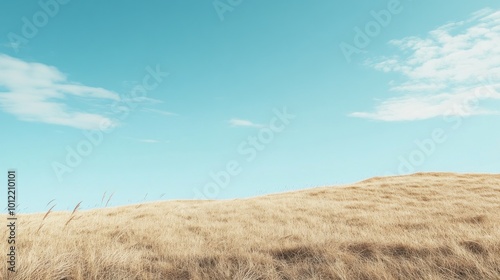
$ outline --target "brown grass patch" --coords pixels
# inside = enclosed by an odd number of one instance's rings
[[[435,173],[420,173],[407,176],[375,178],[349,186],[304,190],[255,198],[220,201],[169,201],[80,212],[78,204],[71,212],[54,212],[50,210],[41,214],[19,215],[20,229],[17,237],[18,273],[9,275],[5,266],[0,266],[0,279],[23,280],[152,279],[200,280],[209,279],[281,280],[286,279],[385,279],[500,279],[500,206],[500,175]],[[104,194],[100,202],[105,206],[112,196]],[[8,240],[7,231],[1,231],[0,240]],[[0,254],[0,262],[6,264],[7,254]],[[7,215],[0,215],[5,220]]]

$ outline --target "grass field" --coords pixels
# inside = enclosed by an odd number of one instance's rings
[[[420,173],[408,176],[374,178],[347,186],[318,188],[254,198],[223,201],[169,201],[87,211],[43,213],[19,216],[17,237],[18,249],[18,272],[9,276],[4,264],[0,274],[5,279],[118,279],[376,279],[500,279],[500,175],[483,175],[440,173]],[[6,264],[6,255],[1,253],[1,263]],[[1,239],[7,240],[7,232],[3,229]]]

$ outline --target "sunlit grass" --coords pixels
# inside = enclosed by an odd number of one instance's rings
[[[467,175],[431,173],[408,176],[375,178],[348,186],[319,188],[247,199],[224,201],[172,201],[86,211],[60,212],[51,212],[19,216],[17,237],[18,247],[18,271],[12,279],[266,279],[500,279],[500,175]],[[3,279],[7,279],[7,272],[4,264],[0,271]],[[1,262],[6,264],[6,254],[1,254]],[[7,233],[3,230],[1,239],[6,241]]]

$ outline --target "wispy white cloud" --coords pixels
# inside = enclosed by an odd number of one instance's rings
[[[20,120],[68,126],[80,129],[99,129],[102,123],[113,126],[117,123],[103,114],[92,113],[88,110],[78,109],[69,105],[68,98],[77,97],[98,105],[100,103],[120,100],[119,95],[111,91],[101,88],[82,85],[68,80],[66,76],[54,67],[39,63],[26,62],[0,53],[0,109],[19,118]]]
[[[254,123],[250,121],[241,119],[236,119],[234,118],[229,120],[229,124],[234,127],[253,127],[258,128],[263,127],[263,125]]]
[[[170,112],[162,110],[157,109],[145,108],[142,110],[146,112],[154,113],[166,116],[177,116],[177,114],[175,113]]]
[[[360,112],[352,113],[351,116],[378,120],[385,121],[409,121],[429,119],[439,116],[460,116],[465,117],[474,115],[499,114],[499,112],[481,108],[478,104],[481,100],[488,99],[496,93],[490,92],[486,89],[479,88],[477,89],[454,94],[417,95],[406,95],[401,97],[397,97],[386,100],[377,105],[373,113]]]
[[[487,110],[481,107],[479,103],[489,101],[500,98],[500,32],[500,11],[489,9],[484,9],[474,13],[467,20],[449,23],[429,32],[425,38],[413,37],[390,41],[390,45],[394,46],[400,51],[399,55],[379,58],[366,63],[378,71],[399,73],[402,77],[402,81],[390,81],[389,86],[391,91],[397,92],[398,96],[379,102],[373,112],[354,112],[351,116],[387,121],[405,121],[426,119],[448,115],[456,115],[465,116],[491,114],[498,114],[498,111]]]

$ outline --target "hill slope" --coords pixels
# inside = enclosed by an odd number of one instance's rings
[[[23,215],[19,219],[18,243],[19,265],[15,279],[300,279],[500,279],[500,175],[480,175],[437,173],[424,173],[407,176],[375,178],[347,186],[319,188],[247,199],[224,201],[171,201],[115,208],[76,212],[72,220],[65,226],[71,214],[66,212],[51,213],[43,220],[44,214]],[[0,273],[7,280],[7,273],[3,265]],[[6,263],[6,255],[2,253],[1,262]],[[2,232],[1,240],[6,240],[7,234]]]

